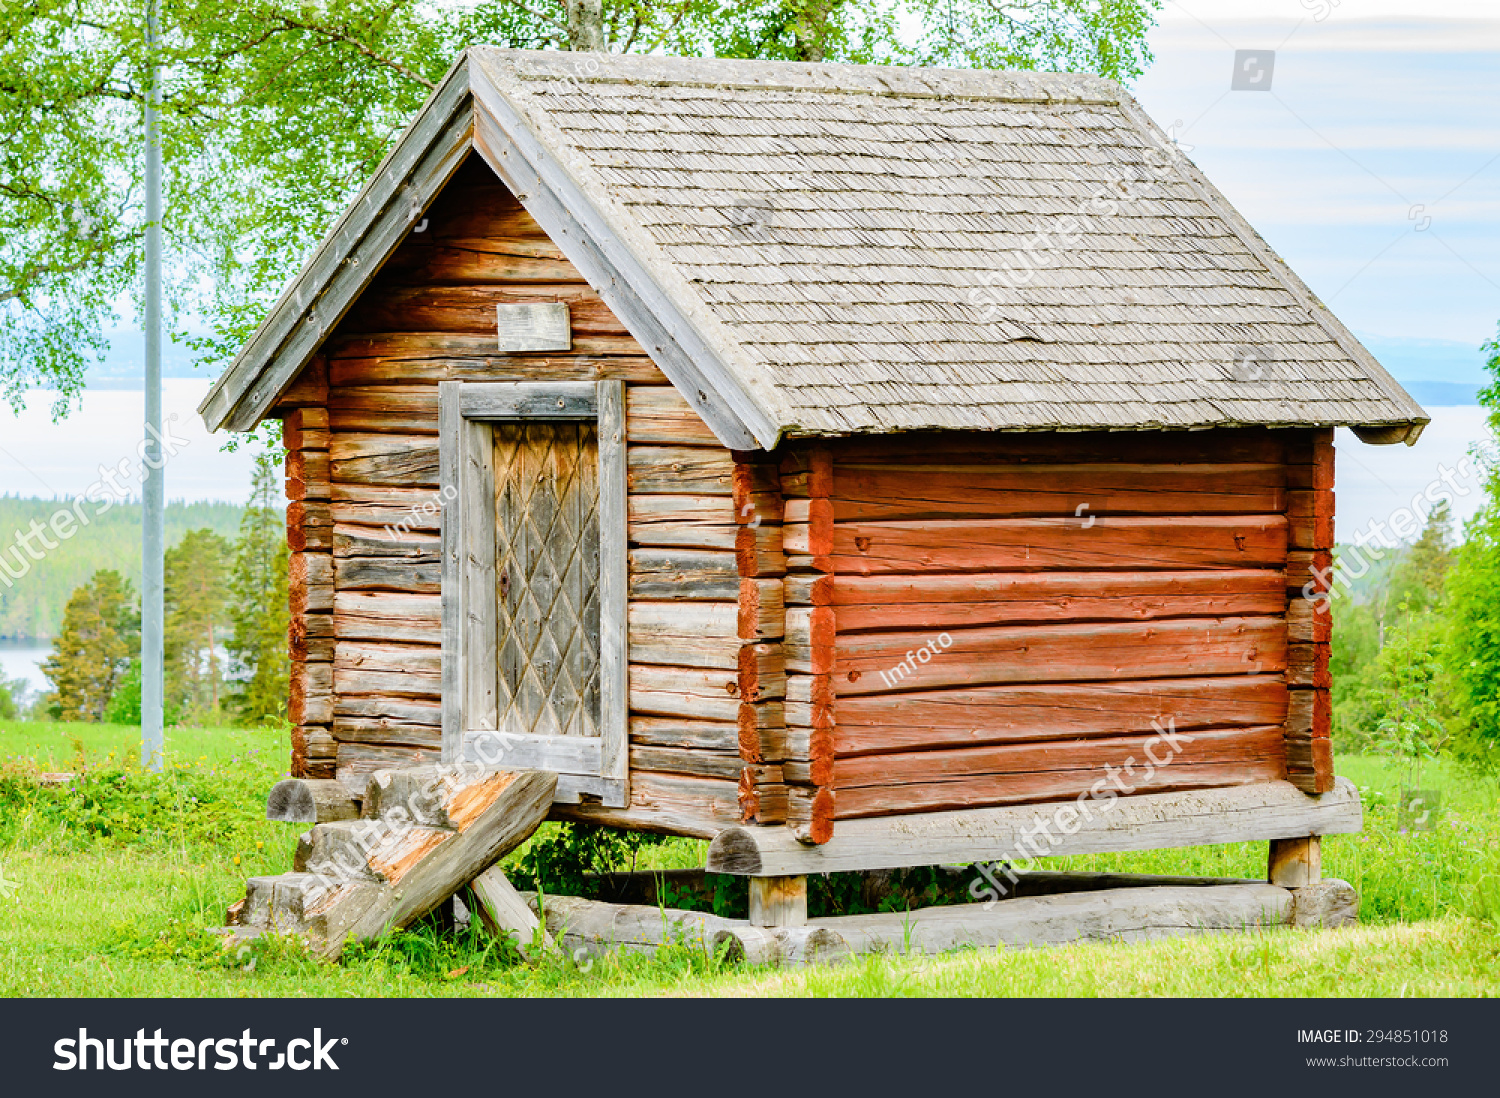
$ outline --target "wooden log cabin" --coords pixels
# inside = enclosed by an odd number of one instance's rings
[[[1085,76],[470,50],[463,56],[204,402],[208,427],[244,432],[269,417],[284,423],[291,549],[293,772],[362,787],[374,770],[465,759],[558,772],[554,817],[713,839],[709,866],[770,881],[809,872],[993,859],[1036,808],[1108,794],[1127,809],[1066,832],[1055,853],[1261,838],[1273,841],[1272,876],[1316,873],[1316,835],[1359,828],[1358,796],[1331,771],[1327,590],[1333,539],[1335,425],[1370,443],[1414,442],[1428,417],[1115,83]]]

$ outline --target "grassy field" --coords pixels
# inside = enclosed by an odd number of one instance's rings
[[[972,951],[940,957],[870,957],[833,969],[784,974],[722,963],[684,945],[656,955],[603,958],[582,969],[563,959],[531,966],[480,931],[441,933],[430,926],[354,951],[336,966],[315,961],[286,939],[228,952],[202,928],[218,925],[249,875],[286,872],[299,825],[273,824],[263,819],[264,793],[284,772],[285,738],[274,731],[174,730],[165,774],[148,776],[132,765],[139,753],[138,730],[103,725],[0,724],[0,995],[342,996],[611,995],[1353,995],[1500,995],[1500,820],[1496,784],[1433,765],[1420,784],[1441,791],[1443,804],[1429,829],[1402,831],[1394,804],[1401,779],[1379,758],[1342,758],[1339,769],[1363,788],[1367,812],[1364,833],[1325,841],[1325,873],[1353,882],[1363,898],[1360,928],[1315,933],[1279,931],[1128,946],[1103,944],[1011,953]],[[1254,876],[1263,873],[1264,843],[1051,860],[1048,868]],[[681,840],[642,851],[647,867],[701,864],[704,844]],[[35,775],[61,769],[82,774],[71,788],[41,788]]]

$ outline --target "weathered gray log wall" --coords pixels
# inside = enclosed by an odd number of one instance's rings
[[[569,261],[482,163],[472,159],[459,172],[336,329],[278,405],[287,446],[288,536],[291,549],[293,775],[340,779],[358,791],[376,769],[434,762],[440,751],[441,610],[439,549],[443,500],[438,481],[438,383],[447,380],[624,380],[628,387],[632,804],[600,815],[631,826],[707,836],[742,820],[741,632],[779,634],[779,581],[765,586],[764,612],[742,624],[737,539],[751,520],[735,518],[733,455],[722,447]],[[496,304],[561,301],[570,311],[572,350],[503,355],[496,336]],[[775,818],[774,767],[755,771],[768,791],[753,818]],[[779,719],[779,707],[750,721]]]

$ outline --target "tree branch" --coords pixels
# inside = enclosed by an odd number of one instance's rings
[[[394,59],[378,53],[342,30],[299,21],[285,15],[278,15],[276,19],[289,28],[298,29],[349,45],[371,60],[392,70],[406,78],[425,87],[430,91],[435,90],[437,85]]]
[[[531,7],[522,0],[505,0],[512,6],[520,10],[531,18],[543,23],[549,24],[557,31],[566,37],[568,28],[565,22],[561,22]]]
[[[20,271],[14,286],[10,288],[0,287],[0,304],[20,298],[30,291],[30,283],[43,276],[65,276],[75,274],[95,264],[100,257],[113,250],[118,245],[141,238],[144,234],[144,229],[136,229],[122,237],[112,239],[105,244],[94,245],[78,262],[67,264],[34,263]]]

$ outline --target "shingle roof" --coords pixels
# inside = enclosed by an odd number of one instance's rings
[[[1089,76],[535,53],[481,48],[469,51],[470,78],[480,122],[476,144],[493,164],[529,147],[542,181],[566,206],[589,206],[590,234],[625,252],[675,312],[668,329],[690,328],[695,359],[717,359],[710,371],[754,437],[925,429],[1185,428],[1224,425],[1353,425],[1390,440],[1413,436],[1428,417],[1116,84]],[[500,155],[485,139],[486,124],[519,142]]]
[[[640,228],[743,353],[742,366],[770,384],[750,387],[789,432],[818,433],[926,428],[1193,427],[1216,424],[1393,423],[1426,417],[1115,84],[1083,75],[944,71],[667,59],[606,58],[582,66],[574,57],[479,50],[478,63],[523,114],[548,130],[584,189],[602,191]]]

